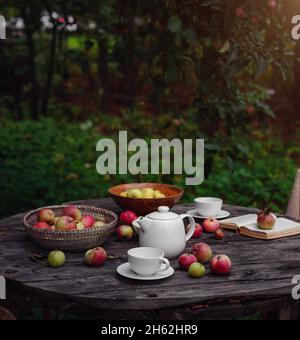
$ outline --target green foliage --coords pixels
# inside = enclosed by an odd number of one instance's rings
[[[260,83],[262,75],[269,74],[272,66],[286,76],[286,71],[291,60],[286,51],[286,40],[290,33],[287,29],[284,1],[277,1],[277,9],[271,9],[268,1],[254,0],[194,0],[186,2],[173,0],[129,1],[101,0],[84,2],[56,0],[50,3],[33,1],[19,2],[9,1],[2,7],[8,19],[16,17],[30,18],[25,31],[10,37],[5,49],[5,62],[20,73],[22,81],[14,74],[8,75],[18,84],[17,89],[23,95],[5,102],[8,113],[15,109],[14,101],[21,102],[23,116],[34,107],[32,101],[37,101],[37,108],[41,108],[40,98],[46,101],[50,95],[49,112],[53,113],[52,102],[62,105],[67,101],[64,111],[77,119],[85,114],[94,114],[99,108],[108,112],[107,102],[116,96],[125,108],[139,106],[146,98],[157,112],[165,112],[165,102],[173,101],[179,104],[169,108],[170,114],[177,115],[181,101],[193,109],[194,116],[203,131],[208,131],[212,135],[220,133],[231,135],[235,129],[246,128],[249,120],[264,113],[272,115],[272,111],[266,103],[267,97],[258,95],[252,101],[251,94]],[[54,17],[49,18],[57,31],[42,29],[40,17],[46,11],[63,17],[74,16],[79,29],[73,33],[58,27]],[[178,92],[187,91],[193,95],[187,97],[182,94],[180,99],[174,92],[174,85],[180,86]],[[86,110],[86,102],[71,99],[89,97],[92,103]],[[115,86],[114,82],[120,82],[116,92],[111,90]],[[32,34],[34,38],[31,44],[27,33]],[[217,123],[212,133],[211,120]],[[244,16],[237,15],[237,10],[243,11]],[[59,98],[62,89],[66,97]],[[248,110],[249,105],[253,105],[255,110]],[[37,111],[46,114],[47,109]],[[33,82],[36,77],[36,91]],[[37,92],[32,98],[32,90]],[[36,71],[35,78],[32,64]],[[55,67],[50,68],[51,61]]]
[[[9,39],[0,42],[0,69],[6,70],[0,80],[0,114],[4,117],[14,117],[24,122],[14,123],[10,120],[2,121],[0,147],[0,185],[5,199],[0,202],[0,214],[5,215],[43,205],[85,198],[105,196],[110,185],[130,181],[163,181],[183,185],[184,179],[179,176],[97,176],[95,169],[96,156],[95,145],[100,136],[115,136],[118,130],[129,130],[131,137],[156,138],[206,138],[206,182],[198,188],[187,188],[186,201],[191,201],[194,196],[202,194],[223,196],[230,203],[259,206],[264,197],[269,195],[277,210],[284,210],[296,166],[274,137],[269,141],[261,136],[253,136],[252,123],[256,122],[262,126],[266,119],[274,118],[274,112],[268,104],[267,82],[279,82],[278,74],[286,78],[291,70],[295,44],[291,42],[289,15],[284,0],[278,0],[272,9],[269,1],[253,0],[197,0],[187,1],[165,0],[94,0],[82,2],[70,0],[49,2],[30,0],[25,1],[7,1],[3,6],[3,13],[8,20],[19,17],[24,20],[25,28],[16,32],[9,32]],[[68,24],[69,16],[76,18],[77,30],[72,33],[58,23],[55,13]],[[48,14],[53,29],[42,29],[41,15]],[[33,123],[27,119],[52,116]]]
[[[269,198],[274,204],[275,211],[284,211],[291,188],[296,168],[295,164],[289,157],[288,150],[270,136],[255,135],[255,139],[244,141],[248,146],[246,150],[242,147],[236,149],[235,161],[232,165],[232,170],[228,170],[228,160],[217,153],[211,151],[214,159],[214,164],[211,174],[200,187],[185,187],[184,186],[184,176],[133,176],[129,175],[115,176],[109,175],[101,176],[96,173],[95,165],[98,155],[96,151],[96,143],[104,135],[99,131],[106,126],[101,126],[96,122],[88,121],[81,124],[59,123],[51,119],[43,119],[38,122],[29,121],[15,122],[8,120],[1,120],[0,159],[0,184],[1,190],[0,217],[6,216],[33,208],[75,200],[106,197],[108,188],[115,184],[139,181],[153,181],[174,183],[185,188],[186,194],[184,198],[184,202],[192,202],[195,196],[205,195],[222,196],[227,203],[259,207],[265,198]],[[105,119],[118,129],[120,122],[124,123],[124,119],[111,121],[109,116]],[[158,130],[162,128],[164,120],[162,115],[156,123]],[[136,112],[137,125],[146,126],[145,121],[139,118]],[[181,135],[189,134],[189,127],[182,127]],[[166,136],[170,137],[175,132],[171,130],[166,132]],[[134,128],[130,133],[131,138],[135,136]],[[113,132],[108,132],[112,137],[117,138]],[[145,133],[152,132],[151,126]],[[296,150],[291,147],[291,153]],[[164,121],[168,120],[167,114]],[[210,144],[210,149],[215,149]]]

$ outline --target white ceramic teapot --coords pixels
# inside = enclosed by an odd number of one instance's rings
[[[133,226],[139,237],[139,243],[140,247],[147,247],[158,248],[164,251],[166,257],[170,259],[176,258],[184,252],[186,246],[186,242],[193,236],[195,229],[195,222],[192,217],[184,214],[180,215],[170,211],[169,207],[161,206],[158,211],[150,214],[145,217],[140,217],[133,222]],[[190,222],[190,226],[187,232],[183,221],[187,217]]]

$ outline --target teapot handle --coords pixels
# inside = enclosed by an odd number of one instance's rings
[[[190,227],[186,235],[186,241],[189,241],[192,237],[195,231],[195,228],[196,224],[194,218],[191,217],[191,216],[184,214],[180,215],[183,221],[186,218],[188,218],[190,222]]]
[[[137,235],[139,235],[141,230],[142,230],[141,226],[140,226],[139,222],[141,218],[140,216],[139,218],[133,221],[132,224],[133,228],[135,231]]]

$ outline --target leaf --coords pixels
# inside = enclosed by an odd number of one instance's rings
[[[237,149],[241,152],[245,154],[248,154],[249,153],[249,149],[246,145],[239,143],[237,145]]]
[[[264,103],[258,103],[257,105],[258,109],[262,110],[264,113],[272,118],[276,118],[276,116],[274,112],[269,105],[268,105]]]
[[[174,17],[170,18],[168,25],[169,30],[173,33],[175,33],[179,32],[182,26],[182,22],[180,18],[177,16],[172,16]]]
[[[230,172],[233,172],[235,168],[235,163],[232,157],[228,155],[226,158],[227,165],[229,169]]]
[[[44,255],[29,251],[28,250],[28,255],[30,259],[31,259],[37,263],[47,265],[47,257]]]
[[[196,33],[193,29],[187,29],[183,32],[183,36],[184,36],[186,40],[189,45],[195,45],[198,41],[198,37]]]
[[[229,51],[229,50],[231,47],[231,45],[229,41],[227,40],[224,45],[219,51],[219,53],[224,54]]]

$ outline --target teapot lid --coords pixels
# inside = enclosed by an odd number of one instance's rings
[[[170,208],[166,206],[163,206],[159,207],[157,212],[154,212],[146,216],[148,217],[148,218],[156,220],[173,220],[178,218],[179,216],[179,215],[173,212],[170,212]]]

